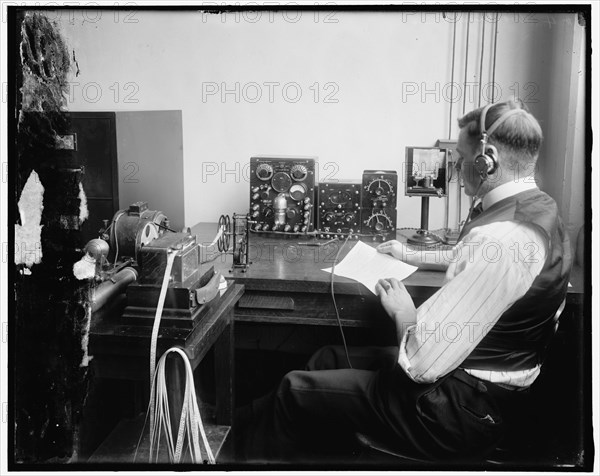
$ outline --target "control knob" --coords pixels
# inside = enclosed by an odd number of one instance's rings
[[[300,181],[304,180],[307,176],[308,174],[307,168],[303,165],[297,164],[293,166],[292,167],[290,171],[292,178],[296,181]]]
[[[255,173],[257,177],[261,180],[266,181],[270,179],[273,175],[273,169],[271,165],[269,164],[264,163],[259,165],[258,166]]]

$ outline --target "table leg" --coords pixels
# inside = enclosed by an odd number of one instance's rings
[[[233,312],[230,310],[230,316],[228,316],[229,324],[217,340],[214,347],[215,362],[216,404],[216,423],[220,425],[225,425],[232,426],[233,422],[234,401],[234,325]]]

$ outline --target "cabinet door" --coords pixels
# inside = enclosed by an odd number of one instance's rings
[[[71,132],[76,135],[76,149],[73,153],[78,164],[85,167],[85,172],[82,179],[83,188],[87,198],[89,217],[83,224],[81,230],[84,243],[90,239],[98,237],[98,231],[103,225],[102,219],[111,220],[119,205],[118,190],[116,130],[115,112],[71,112]]]

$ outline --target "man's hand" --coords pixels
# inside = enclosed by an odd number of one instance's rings
[[[388,279],[380,279],[376,286],[375,290],[380,297],[382,305],[390,317],[397,319],[415,321],[416,311],[413,301],[402,282],[395,278]]]
[[[383,253],[389,253],[396,258],[405,262],[407,262],[408,258],[407,247],[406,245],[396,240],[389,240],[377,246],[377,251]]]

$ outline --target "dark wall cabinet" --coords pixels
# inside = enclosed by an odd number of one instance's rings
[[[70,116],[71,120],[71,129],[76,145],[72,152],[78,164],[84,167],[84,173],[82,177],[82,184],[86,197],[89,217],[81,226],[83,242],[98,237],[98,232],[103,225],[102,219],[110,220],[119,208],[118,165],[117,147],[116,116],[114,112],[71,112]]]

